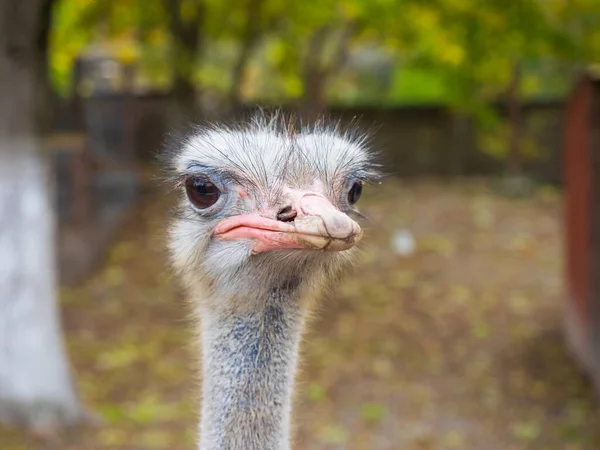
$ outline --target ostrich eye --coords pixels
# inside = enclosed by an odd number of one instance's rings
[[[354,205],[359,199],[362,193],[362,186],[363,188],[362,182],[359,181],[354,183],[348,193],[348,200],[351,205]]]
[[[205,209],[215,204],[218,200],[221,194],[220,190],[211,182],[197,177],[190,177],[185,182],[186,193],[189,200],[197,209]]]

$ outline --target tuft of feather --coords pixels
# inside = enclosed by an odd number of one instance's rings
[[[326,180],[332,180],[346,173],[355,172],[363,182],[377,181],[381,178],[380,167],[375,161],[377,154],[370,148],[371,133],[359,126],[357,118],[345,126],[340,120],[325,116],[314,122],[304,123],[293,114],[277,110],[270,113],[259,110],[244,120],[233,122],[206,122],[192,125],[168,134],[159,160],[168,178],[177,183],[189,167],[194,165],[211,167],[217,170],[235,172],[245,175],[245,182],[257,184],[269,182],[269,172],[278,169],[279,175],[291,172],[299,167],[291,167],[295,162],[304,172],[311,171],[318,173]]]

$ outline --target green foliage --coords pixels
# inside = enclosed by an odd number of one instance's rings
[[[448,90],[442,75],[433,71],[427,70],[417,67],[399,66],[395,68],[393,82],[390,92],[389,101],[393,104],[406,104],[427,102],[434,103],[446,103],[449,99],[451,94]]]
[[[197,25],[204,48],[199,62],[194,55],[180,55],[173,65],[168,55],[179,48],[167,22],[166,0],[61,0],[56,7],[51,44],[51,72],[53,83],[62,93],[68,89],[73,59],[90,44],[101,44],[123,61],[137,62],[142,79],[151,86],[166,87],[174,70],[191,73],[197,83],[221,92],[227,91],[232,81],[232,71],[241,47],[249,38],[247,21],[255,23],[251,38],[256,40],[250,59],[246,64],[243,91],[245,98],[279,102],[300,97],[304,91],[303,73],[311,41],[317,33],[324,33],[325,42],[317,58],[320,66],[331,69],[329,100],[345,103],[401,103],[444,102],[452,108],[481,118],[491,113],[483,111],[487,103],[505,93],[515,64],[521,64],[523,69],[520,92],[524,97],[562,95],[568,90],[570,70],[578,65],[596,62],[600,53],[600,0],[489,0],[360,0],[287,2],[280,0],[175,0],[182,23]],[[339,52],[339,40],[348,26],[353,28],[346,46],[353,53],[355,62],[349,68],[335,62]],[[364,54],[369,52],[391,60],[385,80],[377,70],[369,70]]]
[[[412,2],[405,5],[405,14],[413,19],[411,26],[398,32],[391,44],[399,47],[403,44],[410,48],[409,55],[411,63],[436,73],[443,78],[447,90],[447,99],[451,106],[469,112],[475,112],[481,104],[495,98],[504,91],[509,82],[514,65],[520,61],[541,56],[551,30],[544,16],[541,2],[537,0],[524,0],[517,2],[508,2],[497,0],[482,2],[475,0],[438,0],[430,2]]]
[[[89,2],[81,0],[74,0],[69,2],[65,1],[58,3],[54,11],[53,20],[53,25],[50,46],[50,67],[51,79],[53,83],[60,92],[64,92],[68,90],[73,61],[91,39],[92,32],[89,27],[85,27],[83,17],[87,15],[90,8]]]

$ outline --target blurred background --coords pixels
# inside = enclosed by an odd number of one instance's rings
[[[58,235],[47,251],[47,262],[28,274],[19,249],[0,245],[1,287],[14,273],[33,284],[40,273],[59,273],[57,285],[45,285],[43,297],[16,296],[25,305],[17,315],[12,291],[3,285],[0,303],[0,449],[98,450],[105,449],[195,449],[197,410],[193,334],[181,290],[169,273],[163,240],[169,210],[177,197],[162,184],[155,160],[169,131],[191,121],[216,121],[248,116],[258,105],[268,110],[279,106],[309,121],[325,114],[373,132],[372,144],[389,176],[381,186],[367,188],[360,205],[369,220],[359,268],[326,299],[307,336],[295,402],[296,449],[569,449],[600,449],[600,419],[593,384],[600,379],[600,304],[593,270],[600,251],[598,205],[598,134],[600,49],[600,1],[596,0],[165,0],[34,0],[28,8],[13,0],[0,4],[0,45],[24,51],[20,77],[9,50],[0,59],[0,121],[21,113],[22,99],[33,98],[27,130],[39,143],[33,153],[47,162],[54,185],[51,207],[39,223],[56,224]],[[36,352],[55,355],[47,368],[40,363],[13,369],[7,349],[24,348],[24,359],[37,360]],[[7,156],[26,153],[5,144],[0,155],[0,187],[18,169]],[[27,241],[31,229],[3,221],[0,230],[11,242]],[[46,330],[31,348],[19,346],[17,329],[27,328],[36,337],[36,323]],[[36,388],[51,383],[57,395],[36,400]],[[12,396],[10,386],[20,384],[28,394]],[[2,138],[20,128],[0,125]],[[12,95],[22,89],[33,89],[33,97]]]

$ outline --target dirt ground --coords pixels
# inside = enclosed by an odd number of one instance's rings
[[[484,181],[402,183],[391,179],[380,187],[368,189],[361,206],[370,218],[359,266],[323,304],[306,337],[295,405],[296,449],[409,450],[459,449],[510,450],[514,449],[565,450],[600,449],[600,415],[594,406],[590,386],[566,351],[561,334],[562,300],[562,256],[560,195],[550,188],[541,188],[532,199],[504,199],[489,192]],[[76,371],[78,387],[86,404],[105,419],[102,426],[72,430],[48,444],[13,430],[0,429],[0,450],[193,449],[196,430],[195,351],[182,295],[168,272],[162,239],[169,197],[155,192],[132,216],[102,267],[82,286],[62,290],[61,297],[69,351]],[[399,257],[390,242],[398,229],[410,229],[417,239],[415,254]]]

